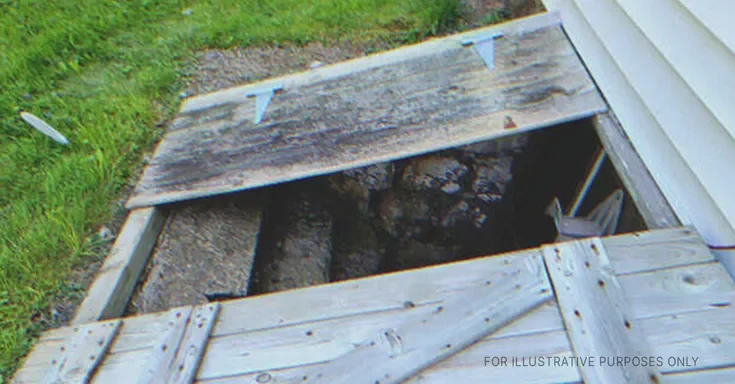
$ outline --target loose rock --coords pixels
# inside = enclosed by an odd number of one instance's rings
[[[440,156],[428,156],[412,159],[403,171],[402,180],[402,186],[406,189],[412,191],[419,191],[432,189],[441,191],[448,194],[453,194],[458,192],[462,189],[461,185],[469,169],[455,158]]]
[[[367,214],[371,196],[371,192],[376,192],[389,189],[393,183],[394,167],[392,163],[383,163],[366,167],[349,170],[332,175],[328,177],[329,185],[337,192],[340,197],[347,199],[354,200],[357,204],[359,210],[363,215]]]

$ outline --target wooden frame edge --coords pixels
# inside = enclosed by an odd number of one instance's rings
[[[628,193],[629,193],[646,225],[650,229],[670,228],[682,226],[682,223],[652,177],[648,169],[624,132],[623,128],[617,120],[610,112],[598,114],[592,118],[592,123],[603,146],[610,160]]]
[[[78,309],[72,324],[76,325],[119,317],[123,315],[140,275],[148,261],[165,221],[166,215],[158,207],[146,207],[148,208],[135,209],[130,212],[122,229],[103,265],[99,271],[83,302]]]

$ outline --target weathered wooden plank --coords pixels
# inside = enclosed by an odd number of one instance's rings
[[[476,29],[438,39],[431,39],[421,43],[383,52],[366,57],[349,60],[303,72],[266,80],[262,82],[234,87],[190,98],[185,101],[181,109],[182,113],[206,109],[233,102],[241,102],[243,95],[254,93],[256,90],[280,85],[286,88],[292,88],[317,82],[337,79],[352,74],[390,65],[425,56],[429,53],[437,53],[456,48],[456,44],[461,44],[461,40],[470,39],[498,31],[510,34],[516,34],[525,31],[533,31],[551,25],[557,25],[562,23],[558,13],[550,12],[519,19],[509,22]]]
[[[122,323],[119,319],[115,321],[91,324],[73,328],[75,334],[69,343],[60,348],[61,356],[51,361],[51,367],[44,382],[51,384],[79,383],[84,384],[88,383],[92,377],[99,363],[104,359],[112,341],[116,335]]]
[[[663,360],[658,368],[665,373],[686,372],[698,369],[709,369],[732,365],[735,360],[735,343],[730,340],[724,341],[735,333],[735,323],[727,319],[735,314],[735,309],[730,306],[709,311],[697,312],[639,320],[640,330],[649,342],[651,347],[650,355],[627,355],[661,357]],[[509,338],[490,338],[485,340],[466,352],[440,363],[424,375],[427,379],[435,374],[439,379],[453,373],[458,377],[466,377],[462,371],[465,366],[471,371],[484,371],[487,375],[494,371],[483,364],[484,356],[497,356],[518,357],[520,363],[521,357],[547,356],[552,358],[558,356],[575,356],[566,331],[559,330],[553,332],[530,334]],[[529,367],[525,368],[508,364],[506,367],[497,367],[505,377],[516,377],[514,372],[525,371],[535,379],[526,382],[580,382],[582,378],[575,365],[563,367],[558,364],[545,367]],[[543,375],[558,369],[570,369],[568,377],[557,381],[545,380]],[[595,355],[595,365],[601,365],[600,357],[612,357],[608,355]],[[675,358],[689,358],[689,364],[683,363]],[[626,357],[623,353],[611,356]],[[427,382],[442,382],[439,380],[427,380]],[[692,358],[697,358],[696,367]],[[644,384],[650,381],[639,381]]]
[[[544,247],[543,254],[567,331],[577,357],[584,358],[595,356],[652,356],[651,352],[645,337],[638,328],[623,289],[617,279],[603,244],[599,239],[593,238]],[[586,383],[657,383],[661,381],[661,375],[658,369],[650,366],[620,365],[609,366],[601,364],[595,366],[589,365],[578,367]]]
[[[163,383],[166,379],[177,353],[179,345],[184,335],[192,313],[193,307],[185,307],[170,310],[166,325],[167,327],[157,344],[153,347],[153,351],[151,355],[148,359],[148,364],[138,379],[138,384],[148,384]]]
[[[323,318],[345,316],[367,311],[377,311],[403,307],[405,301],[412,300],[416,303],[428,302],[484,279],[486,275],[504,267],[511,257],[522,257],[534,254],[536,249],[489,257],[331,284],[305,290],[297,290],[253,297],[229,303],[223,310],[220,320],[213,332],[217,336],[319,320]],[[659,269],[713,262],[714,258],[695,231],[690,228],[675,228],[620,235],[602,239],[617,275],[640,273]],[[156,313],[139,318],[128,319],[126,324],[137,324],[138,319],[153,319],[146,322],[147,326],[158,323],[165,324],[165,314]],[[41,340],[63,339],[71,334],[70,328],[59,328],[43,335]],[[307,299],[319,302],[318,308],[306,303]],[[248,315],[257,312],[258,316]]]
[[[197,306],[192,313],[185,331],[177,350],[176,355],[166,377],[165,383],[180,384],[185,384],[192,383],[198,370],[200,361],[205,353],[210,333],[219,313],[220,307],[219,302],[207,305]]]
[[[455,37],[427,46],[421,55],[413,53],[406,59],[325,79],[286,87],[272,99],[263,123],[256,125],[252,122],[253,102],[243,96],[200,108],[185,107],[158,148],[128,204],[131,208],[257,187],[397,159],[529,130],[591,115],[606,110],[605,104],[555,19],[544,27],[522,30],[500,26],[490,30],[504,30],[505,36],[496,41],[495,69],[489,70],[473,48],[461,46]]]
[[[130,213],[121,231],[87,295],[77,311],[73,324],[80,324],[122,316],[137,282],[139,276],[146,264],[166,218],[159,208],[153,208],[135,209]]]
[[[666,382],[672,384],[699,384],[703,383],[712,384],[731,384],[735,378],[735,368],[726,368],[706,370],[699,370],[674,374],[666,377]]]
[[[609,113],[603,113],[591,118],[595,129],[609,158],[627,191],[631,196],[647,227],[651,229],[677,227],[681,225],[680,221],[648,171],[640,157],[633,147],[617,120]]]
[[[363,341],[373,333],[392,326],[397,322],[408,322],[413,317],[402,308],[390,311],[376,312],[288,326],[214,338],[211,342],[211,351],[203,362],[200,371],[200,378],[212,377],[279,368],[290,364],[303,365],[332,359],[349,352],[355,343]],[[639,321],[653,317],[718,308],[735,303],[735,283],[721,278],[728,278],[727,272],[716,263],[698,268],[686,267],[621,277],[620,283],[629,295],[634,318]],[[562,320],[555,305],[544,305],[495,333],[490,337],[505,338],[532,333],[540,333],[565,329]],[[414,303],[415,317],[430,316],[433,308],[445,302]]]
[[[378,313],[371,313],[307,323],[213,338],[210,342],[209,352],[200,366],[200,378],[213,377],[274,369],[290,364],[301,365],[334,358],[350,351],[355,343],[365,340],[371,333],[390,326],[397,321],[407,321],[411,317],[402,309]],[[718,264],[707,264],[697,268],[685,267],[621,277],[619,282],[629,294],[635,318],[639,322],[652,317],[701,310],[706,308],[717,309],[735,301],[733,281],[721,279],[728,276]],[[506,338],[527,334],[563,330],[563,325],[556,306],[544,306],[497,332],[491,337]],[[428,303],[415,303],[416,307],[411,310],[427,317],[439,301]],[[729,292],[729,298],[718,297],[718,292]],[[250,314],[262,314],[255,309]],[[121,336],[118,345],[123,346]]]
[[[436,383],[459,382],[467,383],[506,382],[531,384],[548,383],[580,383],[582,378],[577,366],[568,359],[566,364],[552,361],[543,366],[530,366],[529,358],[556,359],[575,357],[565,330],[560,329],[555,331],[525,334],[513,337],[488,337],[460,353],[445,360],[407,381],[406,383]],[[667,382],[670,375],[695,375],[694,370],[717,369],[735,364],[735,325],[732,321],[735,311],[731,306],[710,311],[682,313],[678,315],[645,319],[640,321],[641,328],[651,344],[653,357],[663,359],[661,370],[665,375],[661,382]],[[290,366],[279,369],[265,369],[245,374],[214,378],[199,378],[197,383],[218,384],[250,383],[268,378],[274,383],[294,383],[301,379],[304,372],[318,365],[308,366]],[[668,362],[671,357],[688,358],[689,367],[680,361]],[[506,364],[492,363],[493,358],[506,357]],[[595,356],[595,364],[600,364],[600,356]],[[724,372],[720,378],[726,378],[729,372]],[[697,359],[695,367],[693,358]]]
[[[516,260],[503,271],[490,276],[483,285],[452,296],[439,305],[434,306],[429,316],[417,316],[408,321],[394,324],[373,334],[347,354],[313,370],[305,372],[301,381],[311,383],[386,383],[400,383],[434,364],[459,352],[553,297],[541,256],[538,255]]]
[[[618,275],[648,271],[660,269],[715,261],[714,256],[703,242],[696,230],[690,227],[648,231],[603,238],[603,242],[610,258],[614,269]]]
[[[363,341],[372,326],[381,326],[381,315],[387,320],[404,315],[406,302],[412,301],[415,311],[429,310],[447,296],[484,282],[487,275],[502,269],[512,258],[533,255],[537,249],[502,255],[305,289],[253,297],[225,303],[200,371],[204,375],[221,370],[225,366],[243,373],[253,366],[266,366],[262,361],[277,363],[283,359],[297,361],[305,356],[314,357],[326,350],[332,358],[349,351],[333,344],[305,350],[295,346],[349,336],[346,340]],[[695,232],[684,227],[606,238],[602,240],[617,271],[626,272],[619,280],[629,296],[637,320],[683,311],[716,309],[733,301],[733,282],[725,277],[721,266],[713,263],[712,255]],[[158,313],[127,319],[111,351],[111,355],[124,354],[129,361],[139,361],[142,369],[156,341],[166,328],[167,313]],[[60,328],[44,334],[19,372],[20,382],[37,383],[45,372],[46,364],[57,355],[60,344],[72,335],[71,328]],[[532,332],[545,332],[564,328],[556,306],[547,304],[498,332],[496,336],[506,338]],[[290,358],[275,349],[274,342],[284,342],[292,352]],[[118,369],[106,361],[101,371]],[[683,267],[659,271],[658,265],[665,267]],[[364,319],[351,323],[348,317]],[[238,351],[231,355],[226,351]],[[311,330],[312,336],[305,335]]]

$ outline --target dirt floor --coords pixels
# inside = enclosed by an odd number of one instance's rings
[[[337,45],[327,46],[317,43],[311,43],[303,47],[288,46],[222,50],[211,50],[200,53],[192,66],[186,87],[179,97],[185,98],[272,77],[306,70],[316,67],[366,55],[392,47],[388,42],[376,42],[369,44],[352,44],[344,42]],[[37,322],[44,328],[56,327],[69,324],[109,250],[127,215],[124,205],[128,194],[111,205],[114,219],[100,228],[90,241],[94,243],[93,256],[74,269],[71,277],[58,297],[50,300],[49,310],[38,314]],[[463,28],[477,27],[489,20],[489,15],[494,14],[507,18],[517,18],[543,11],[540,0],[468,0],[464,3],[466,10],[461,24]],[[190,233],[200,225],[200,220],[181,220],[177,232],[181,234]],[[131,314],[141,310],[139,301],[128,309]],[[131,179],[131,189],[135,184],[140,173],[136,172]],[[150,272],[154,265],[149,265],[146,272]],[[164,127],[165,121],[156,125]]]

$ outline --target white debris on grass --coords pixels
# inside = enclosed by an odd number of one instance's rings
[[[39,131],[43,133],[51,138],[55,141],[61,144],[65,145],[69,145],[69,141],[60,133],[48,124],[36,116],[32,114],[25,112],[21,112],[20,114],[24,121],[25,121]]]

